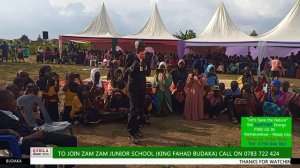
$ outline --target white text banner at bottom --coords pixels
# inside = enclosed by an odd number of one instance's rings
[[[29,162],[33,165],[51,165],[55,164],[62,165],[290,165],[290,158],[282,159],[227,159],[133,159],[135,158],[129,159],[78,159],[80,158],[74,159],[64,159],[42,158],[31,158]]]

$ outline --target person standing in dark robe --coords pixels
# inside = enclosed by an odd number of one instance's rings
[[[140,41],[136,41],[135,44],[135,48],[136,52],[128,55],[126,57],[124,73],[124,79],[127,84],[129,94],[130,104],[130,108],[128,116],[128,123],[127,128],[130,135],[129,138],[133,143],[138,143],[140,137],[141,139],[142,135],[139,129],[141,126],[143,118],[142,118],[144,114],[144,105],[146,90],[146,72],[147,68],[144,62],[144,52],[143,54],[145,47],[144,42]]]
[[[180,81],[186,82],[185,81],[187,80],[188,74],[186,69],[184,60],[179,60],[178,65],[178,67],[176,69],[172,70],[170,74],[171,74],[173,81],[173,83],[176,87],[178,83]]]

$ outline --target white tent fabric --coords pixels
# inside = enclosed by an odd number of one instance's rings
[[[300,0],[297,1],[297,2],[291,10],[283,20],[274,28],[268,32],[257,37],[261,41],[266,41],[268,42],[267,46],[300,46]]]
[[[118,37],[120,36],[112,24],[106,10],[104,3],[103,2],[102,8],[100,12],[89,26],[84,30],[78,33],[62,35],[64,36],[83,37],[88,37],[107,38],[113,38]]]
[[[257,40],[250,36],[249,36],[242,32],[235,26],[228,13],[223,3],[221,3],[221,4],[217,10],[209,23],[203,32],[197,37],[193,39],[187,40],[186,41],[186,46],[248,46],[252,43],[254,44],[255,40]],[[256,44],[257,46],[257,41]]]
[[[157,4],[155,3],[151,16],[145,25],[137,34],[133,35],[128,35],[123,37],[123,38],[130,39],[139,39],[158,40],[180,40],[176,38],[168,32],[162,20],[157,7]]]
[[[258,45],[259,50],[258,48],[259,52],[258,59],[258,67],[257,72],[258,76],[261,76],[261,71],[260,66],[261,68],[261,64],[264,58],[266,45],[266,42],[259,42]]]

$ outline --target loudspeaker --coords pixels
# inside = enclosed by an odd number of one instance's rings
[[[48,39],[48,31],[43,31],[43,39],[46,39],[44,40]]]

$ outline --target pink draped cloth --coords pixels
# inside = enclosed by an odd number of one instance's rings
[[[204,103],[203,98],[204,94],[205,76],[206,75],[202,74],[199,77],[195,76],[193,78],[192,74],[189,74],[188,79],[187,79],[185,88],[186,92],[186,96],[184,112],[183,117],[189,120],[195,120],[195,121],[204,119],[205,118],[204,111]]]

